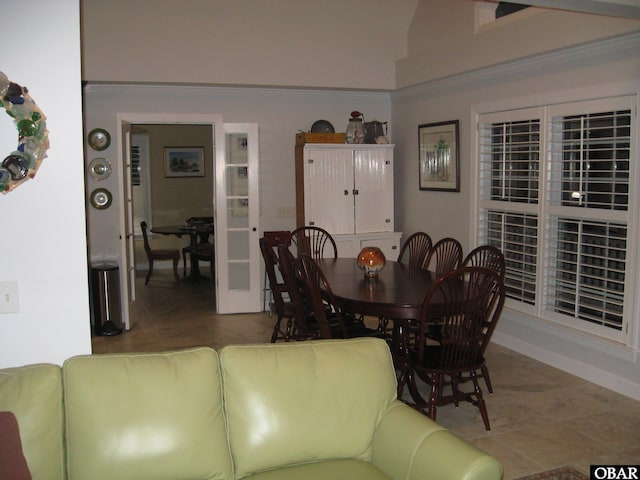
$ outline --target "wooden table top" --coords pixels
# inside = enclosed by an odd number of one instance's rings
[[[166,235],[175,235],[179,237],[183,235],[196,235],[206,233],[213,233],[213,225],[207,224],[196,224],[192,225],[169,225],[155,226],[151,228],[151,232]]]
[[[330,259],[326,258],[317,261],[326,277],[336,298],[341,304],[343,309],[348,312],[374,316],[380,316],[392,319],[418,319],[420,312],[426,294],[437,279],[435,273],[417,268],[412,268],[405,264],[387,260],[385,267],[380,271],[378,278],[366,278],[364,274],[357,266],[355,258],[346,258]]]

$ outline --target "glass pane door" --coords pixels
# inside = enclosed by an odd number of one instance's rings
[[[218,140],[224,145],[224,149],[218,149],[216,189],[217,203],[217,239],[216,270],[218,282],[217,309],[219,313],[260,312],[260,259],[258,245],[259,227],[258,180],[258,143],[257,124],[223,124],[223,137]]]

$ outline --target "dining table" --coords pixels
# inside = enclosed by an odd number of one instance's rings
[[[164,235],[173,235],[180,238],[184,235],[189,235],[190,241],[190,271],[188,279],[194,282],[206,278],[200,273],[197,250],[197,245],[201,238],[206,238],[214,233],[213,224],[191,224],[187,225],[169,225],[155,226],[150,229],[152,233]]]
[[[403,263],[387,260],[383,268],[376,277],[367,277],[357,265],[356,258],[326,258],[316,260],[330,286],[334,297],[346,313],[384,318],[393,322],[391,350],[398,370],[398,397],[402,396],[403,388],[407,381],[408,367],[407,337],[410,324],[417,325],[426,294],[439,278],[436,273]]]

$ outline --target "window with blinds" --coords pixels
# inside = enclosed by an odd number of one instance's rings
[[[610,338],[621,340],[626,333],[625,306],[625,285],[628,277],[627,246],[633,244],[630,238],[630,184],[632,162],[633,98],[624,97],[481,115],[479,119],[479,241],[502,248],[507,264],[505,283],[510,301],[548,319],[573,326]]]
[[[141,147],[138,145],[131,145],[131,178],[133,186],[141,186],[141,176],[140,178],[141,170],[140,160],[141,156]]]

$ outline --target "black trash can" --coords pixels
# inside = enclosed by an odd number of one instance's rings
[[[96,335],[105,336],[109,336],[121,334],[123,330],[122,325],[120,293],[119,272],[119,268],[116,263],[103,262],[91,264],[91,308],[93,332]]]

